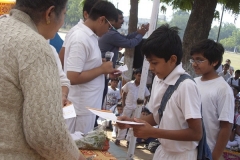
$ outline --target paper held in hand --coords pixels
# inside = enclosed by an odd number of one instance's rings
[[[92,108],[86,107],[88,110],[102,118],[113,121],[120,123],[128,124],[137,125],[143,125],[144,123],[133,122],[129,121],[123,121],[117,120],[117,118],[111,111],[107,110],[99,110]]]
[[[64,119],[67,119],[76,117],[76,114],[73,104],[69,104],[71,105],[68,105],[64,107],[63,108],[63,115]]]
[[[122,73],[128,70],[128,68],[126,64],[123,66],[121,66],[116,69],[120,71],[120,72],[113,73],[116,74]]]

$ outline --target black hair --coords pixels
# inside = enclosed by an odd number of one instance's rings
[[[240,70],[236,70],[235,73],[236,75],[236,73],[239,74],[240,74]]]
[[[240,91],[240,90],[237,86],[234,86],[232,87],[233,91],[236,90],[238,94]]]
[[[226,59],[226,61],[231,63],[231,60],[230,59]]]
[[[142,112],[146,112],[147,114],[151,114],[151,113],[148,108],[144,107],[142,108]]]
[[[83,12],[85,11],[89,14],[91,10],[95,3],[96,3],[101,0],[86,0],[84,1]]]
[[[223,59],[224,49],[222,45],[222,44],[219,43],[214,41],[215,40],[207,39],[206,39],[199,42],[192,46],[190,53],[190,55],[195,55],[193,54],[199,53],[203,54],[203,55],[209,62],[211,64],[218,61],[217,65],[215,66],[214,67],[215,71],[221,64]]]
[[[104,1],[100,1],[96,3],[92,8],[89,15],[89,18],[93,20],[97,20],[99,17],[104,16],[105,16],[105,18],[109,21],[116,21],[118,20],[118,16],[117,11],[115,7],[111,2]]]
[[[117,9],[116,8],[118,15],[123,15],[123,12],[121,10]]]
[[[173,54],[177,56],[177,60],[176,65],[180,64],[182,57],[183,54],[182,49],[182,43],[180,38],[178,34],[179,32],[178,33],[179,28],[175,27],[171,27],[167,24],[163,24],[165,25],[162,25],[153,32],[147,39],[143,44],[141,49],[143,54],[148,58],[149,58],[153,55],[159,58],[162,58],[167,62]]]
[[[133,73],[134,75],[140,73],[141,75],[142,71],[142,68],[135,68],[137,69],[133,69]]]
[[[115,107],[123,107],[121,102],[117,103],[117,106]]]
[[[118,78],[114,78],[110,80],[112,81],[110,82],[115,81],[119,82],[119,79]]]
[[[226,63],[227,64],[222,65],[225,67],[229,68],[230,66],[230,65]]]
[[[58,18],[62,11],[66,6],[67,0],[17,0],[14,8],[18,9],[24,12],[29,15],[34,22],[37,23],[41,20],[42,16],[42,13],[46,11],[49,7],[54,6],[54,11],[57,17]]]

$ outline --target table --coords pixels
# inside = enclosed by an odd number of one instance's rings
[[[226,160],[240,160],[240,152],[230,151],[232,150],[225,149],[223,153],[223,158]]]
[[[118,160],[114,157],[109,152],[105,151],[91,150],[80,150],[80,151],[84,156],[86,158],[90,157],[94,155],[95,155],[97,156],[93,159],[95,160]]]

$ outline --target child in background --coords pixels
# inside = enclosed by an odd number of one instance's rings
[[[235,72],[235,76],[228,79],[227,82],[231,87],[237,87],[239,91],[240,89],[240,79],[239,81],[240,74],[240,70],[236,70]]]
[[[228,72],[229,68],[229,64],[224,64],[223,67],[223,71],[218,74],[218,75],[223,77],[226,82],[230,77],[231,79],[231,74]]]
[[[148,109],[153,113],[140,119],[124,117],[119,118],[120,120],[133,121],[144,123],[144,125],[131,125],[117,124],[122,128],[128,128],[132,126],[135,138],[136,137],[145,139],[151,137],[158,138],[161,144],[156,150],[154,155],[153,160],[197,160],[197,150],[198,142],[202,137],[202,132],[201,113],[200,109],[201,105],[201,99],[196,85],[194,81],[190,79],[187,79],[181,82],[168,101],[165,108],[161,121],[160,120],[158,111],[165,92],[170,85],[174,85],[182,74],[187,74],[183,68],[181,62],[183,53],[182,50],[182,43],[178,33],[178,27],[171,27],[167,24],[161,26],[152,33],[142,45],[142,52],[146,57],[150,64],[149,69],[156,75],[154,79],[150,99],[148,105]],[[158,128],[154,128],[154,126],[158,125],[160,126]]]
[[[148,137],[150,138],[145,139],[141,138],[137,138],[136,142],[137,140],[137,143],[142,143],[146,144],[146,146],[152,141],[156,139],[154,138]],[[144,106],[141,113],[141,117],[147,116],[152,113],[145,107]]]
[[[117,88],[119,80],[120,79],[115,78],[117,79],[111,79],[110,84],[110,86],[108,86],[108,92],[106,96],[106,104],[104,108],[102,109],[114,111],[116,106],[117,106],[117,104],[121,99],[121,95],[119,89]]]
[[[232,131],[230,138],[230,139],[227,144],[226,148],[231,149],[235,148],[236,147],[238,152],[239,148],[240,150],[240,114],[239,110],[240,112],[239,108],[240,110],[239,104],[239,100],[235,100],[235,110],[234,123]],[[235,150],[237,150],[235,149],[233,149]]]
[[[123,108],[122,103],[118,103],[116,109],[117,107],[117,112],[116,116],[121,116],[123,112]],[[112,123],[113,127],[112,125],[113,130],[112,133],[112,138],[115,138],[118,133],[119,128],[115,125],[115,122]]]
[[[191,57],[190,62],[196,74],[203,75],[194,79],[196,83],[201,95],[203,120],[205,125],[207,140],[210,150],[211,148],[213,160],[219,160],[229,139],[232,127],[234,116],[234,99],[233,92],[231,88],[222,77],[219,77],[216,70],[222,62],[224,51],[223,46],[219,43],[215,42],[212,40],[207,39],[202,41],[198,43],[193,46],[190,53]]]
[[[142,69],[136,69],[133,71],[133,75],[135,79],[135,80],[128,82],[122,87],[122,103],[124,107],[123,114],[124,116],[131,117],[133,116],[134,112],[137,107],[138,92],[141,78],[141,75]],[[127,130],[125,129],[123,130],[119,130],[119,133],[115,142],[116,145],[119,145],[121,140],[125,139],[125,134],[126,136]],[[145,100],[144,104],[146,105],[148,98],[150,95],[150,93],[146,86],[144,96],[145,96]],[[131,138],[130,137],[130,132],[129,135],[127,139]]]

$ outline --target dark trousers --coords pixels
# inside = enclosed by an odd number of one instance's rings
[[[105,78],[105,85],[104,83],[105,86],[104,87],[102,101],[102,106],[103,108],[104,101],[108,91],[108,87],[109,79]],[[97,127],[98,126],[97,122],[98,116],[96,116],[95,124],[94,127]]]

